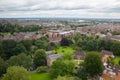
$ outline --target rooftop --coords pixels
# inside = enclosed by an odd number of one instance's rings
[[[62,58],[62,55],[60,54],[51,54],[53,55],[48,55],[49,58],[53,60],[55,60],[59,58]]]
[[[113,52],[105,50],[102,50],[101,53],[102,56],[107,55],[113,55]]]
[[[46,51],[46,53],[45,51],[46,55],[50,55],[53,54],[53,51]]]
[[[66,30],[49,30],[49,32],[55,32],[61,34],[68,34],[66,33],[74,32],[74,30],[64,31]]]

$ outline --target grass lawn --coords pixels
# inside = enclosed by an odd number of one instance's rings
[[[113,62],[117,65],[119,65],[120,57],[115,57],[117,58],[113,59]]]
[[[73,54],[74,50],[70,47],[61,47],[57,49],[57,52],[63,54],[64,55],[65,54],[69,54],[67,53],[72,54]]]
[[[33,72],[30,73],[31,79],[32,80],[51,80],[50,77],[49,73],[31,73]]]
[[[62,54],[64,58],[65,59],[69,59],[73,58],[73,53],[75,50],[73,48],[69,47],[61,47],[59,48],[55,51],[58,51],[56,52]]]

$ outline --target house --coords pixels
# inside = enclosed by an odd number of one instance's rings
[[[102,34],[99,32],[95,34],[96,38],[97,36],[100,37],[101,39],[105,39],[106,37],[106,35],[104,34]]]
[[[114,58],[113,52],[105,50],[103,50],[99,53],[102,55],[102,59],[103,63],[107,62],[107,58],[110,57]]]
[[[52,65],[52,62],[58,59],[62,59],[62,55],[60,54],[51,54],[53,55],[48,55],[47,58],[47,64],[48,66]]]
[[[42,34],[41,33],[35,34],[35,32],[20,32],[18,33],[16,32],[11,35],[7,34],[2,37],[2,39],[0,39],[0,42],[2,40],[6,40],[11,39],[16,41],[27,40],[38,39],[42,37]]]
[[[84,59],[86,55],[86,53],[84,52],[74,52],[74,59],[79,60],[84,60]]]
[[[52,62],[58,59],[62,59],[62,55],[60,54],[56,54],[52,52],[54,51],[48,51],[46,52],[47,58],[47,65],[50,66],[52,65]]]
[[[105,79],[106,80],[106,79],[109,80],[120,80],[120,67],[116,65],[109,63],[108,63],[104,64],[104,66],[105,68],[101,77]]]

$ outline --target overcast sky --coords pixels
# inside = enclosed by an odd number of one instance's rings
[[[0,0],[0,18],[6,18],[11,17],[9,18],[26,17],[69,17],[86,18],[120,18],[120,0]]]

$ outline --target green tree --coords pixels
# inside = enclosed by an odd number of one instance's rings
[[[114,53],[114,55],[120,56],[120,42],[116,42],[118,41],[114,42],[112,46],[111,47],[111,51],[115,52]]]
[[[25,46],[21,43],[22,44],[17,44],[15,48],[14,49],[14,54],[18,55],[16,54],[20,53],[25,53],[26,51],[26,50]]]
[[[59,47],[60,47],[60,44],[58,43],[52,42],[47,46],[47,50],[54,50]]]
[[[34,53],[38,48],[35,46],[31,46],[30,54],[31,53],[30,55],[33,55]]]
[[[61,46],[68,46],[73,43],[72,42],[72,41],[66,38],[62,38],[62,40],[60,42]]]
[[[10,66],[21,66],[27,69],[28,69],[32,66],[33,62],[31,57],[26,55],[27,54],[22,54],[24,53],[20,54],[17,56],[12,56],[7,62],[9,67]]]
[[[42,66],[46,65],[46,55],[44,50],[42,49],[38,49],[37,51],[36,49],[34,56],[33,61],[36,66]]]
[[[23,40],[19,43],[22,43],[28,52],[29,51],[30,51],[32,44],[32,40]]]
[[[25,68],[17,66],[11,66],[13,67],[9,67],[7,70],[7,72],[4,76],[2,80],[30,80],[30,78],[29,74]]]
[[[6,71],[7,66],[5,61],[0,57],[0,75],[1,77],[3,73],[4,74]]]
[[[88,53],[85,58],[84,62],[84,66],[86,70],[86,71],[88,74],[88,75],[92,77],[97,76],[101,74],[102,74],[103,70],[103,65],[102,60],[100,54],[93,52],[89,53]]]
[[[48,45],[48,42],[45,40],[36,40],[35,43],[36,46],[41,49],[46,49]]]
[[[54,61],[51,67],[51,77],[53,78],[57,78],[57,76],[60,76],[58,75],[63,76],[68,75],[72,75],[74,70],[75,65],[74,64],[72,61],[65,61],[61,60],[58,60]]]
[[[13,40],[3,40],[2,43],[2,49],[5,51],[3,51],[5,55],[4,59],[8,59],[12,56],[14,55],[13,50],[15,48],[16,44],[17,43]]]
[[[77,76],[81,78],[83,80],[88,80],[87,77],[87,75],[88,77],[87,72],[84,66],[84,62],[82,62],[77,70]]]

